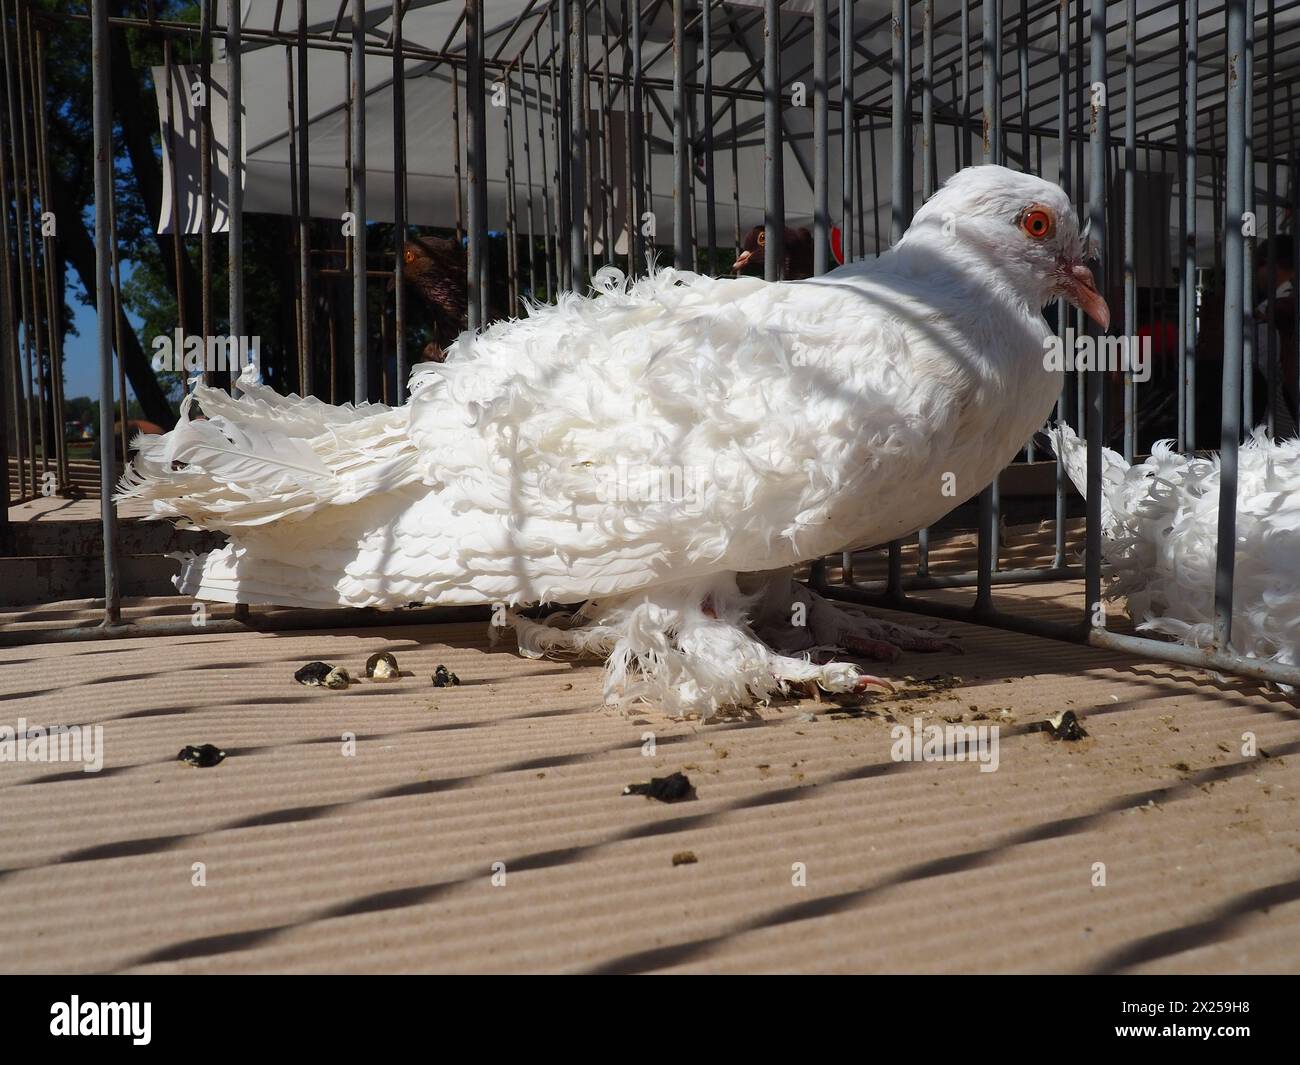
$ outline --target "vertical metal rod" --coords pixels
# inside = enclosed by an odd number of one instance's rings
[[[1300,219],[1300,154],[1296,149],[1297,123],[1295,112],[1295,98],[1293,86],[1288,86],[1288,128],[1290,132],[1290,151],[1292,172],[1291,189],[1292,194],[1291,213],[1293,219]],[[1300,278],[1300,238],[1300,234],[1293,231],[1292,250],[1292,265],[1293,279]],[[1295,363],[1300,371],[1300,329],[1295,329],[1293,357]],[[1300,388],[1298,388],[1292,417],[1300,424]],[[1293,280],[1293,292],[1297,283]]]
[[[784,260],[784,190],[782,130],[781,125],[780,0],[764,0],[764,86],[763,90],[764,112],[765,238],[765,278],[769,281],[782,281]]]
[[[25,221],[21,232],[25,239],[25,273],[29,302],[25,309],[25,332],[31,333],[33,358],[29,366],[29,393],[36,410],[36,430],[40,444],[41,492],[45,491],[45,480],[49,475],[50,427],[48,423],[45,381],[45,368],[48,352],[41,305],[43,299],[36,279],[37,261],[35,234],[38,226],[32,174],[32,153],[28,124],[28,71],[23,59],[26,49],[23,11],[16,1],[14,13],[14,53],[12,58],[18,74],[20,135],[18,147],[21,153],[22,185],[21,203]],[[6,62],[11,60],[6,51]]]
[[[717,235],[715,201],[716,193],[714,148],[713,93],[713,69],[712,0],[702,0],[702,46],[704,57],[702,85],[702,103],[704,118],[704,140],[706,235],[706,244],[710,257],[710,274],[715,272],[713,261],[717,246]]]
[[[18,97],[13,80],[17,64],[11,58],[8,17],[0,17],[0,32],[6,84],[5,96],[9,121],[10,166],[13,174],[15,239],[17,253],[14,263],[18,279],[19,306],[15,318],[15,331],[21,318],[22,366],[15,366],[18,379],[16,395],[19,402],[23,435],[19,444],[20,456],[24,452],[28,461],[26,495],[34,498],[39,495],[37,464],[37,441],[33,428],[34,417],[32,408],[34,403],[32,337],[30,298],[25,262],[25,235],[30,228],[30,221],[25,214],[22,185],[23,169],[20,159],[21,136],[17,106]]]
[[[1254,304],[1254,272],[1257,220],[1247,227],[1244,220],[1238,225],[1243,231],[1242,304],[1243,318],[1242,397],[1242,427],[1249,428],[1254,425],[1255,334],[1252,311]],[[1243,64],[1243,116],[1244,156],[1243,165],[1244,215],[1257,219],[1254,174],[1254,138],[1253,105],[1255,0],[1246,0],[1245,20],[1246,24]],[[1271,113],[1267,119],[1272,122]]]
[[[628,177],[628,201],[632,208],[629,223],[630,275],[638,272],[646,260],[642,237],[642,221],[645,211],[654,209],[652,204],[648,209],[644,197],[645,147],[643,47],[643,33],[640,0],[630,0],[632,81],[630,104],[631,122],[628,132],[631,143],[631,167]]]
[[[59,493],[68,491],[68,439],[63,429],[67,419],[64,408],[64,338],[62,334],[62,300],[56,274],[59,261],[55,251],[55,235],[46,233],[42,224],[42,277],[45,299],[45,337],[49,359],[49,399],[51,410]],[[45,122],[37,119],[44,114],[48,98],[45,88],[45,33],[32,25],[30,7],[27,11],[27,48],[31,62],[32,100],[32,129],[35,133],[36,175],[42,212],[53,212],[53,197],[49,188],[49,147]]]
[[[587,0],[573,0],[575,44],[573,72],[575,100],[581,100],[574,112],[575,121],[581,121],[580,137],[575,137],[575,144],[579,146],[577,162],[580,167],[583,208],[581,213],[583,254],[581,260],[584,265],[583,277],[588,279],[594,272],[594,247],[598,227],[592,190],[594,183],[593,146],[592,142],[589,70],[589,46],[587,23]]]
[[[1000,91],[1000,71],[1001,41],[998,24],[998,7],[1001,0],[982,0],[981,67],[982,82],[981,99],[981,122],[982,156],[985,163],[1000,163],[1000,134],[997,102]],[[977,586],[973,609],[977,617],[992,611],[992,575],[996,562],[997,550],[994,538],[996,533],[995,483],[982,489],[978,497]]]
[[[554,301],[556,293],[556,241],[554,227],[554,216],[551,209],[551,172],[548,167],[547,146],[544,114],[542,104],[542,79],[538,40],[535,34],[533,41],[534,55],[534,70],[537,101],[537,112],[538,132],[541,156],[540,160],[544,231],[544,254],[547,300]]]
[[[517,211],[515,157],[514,152],[513,89],[508,68],[501,75],[505,90],[506,130],[506,252],[510,306],[506,316],[513,316],[518,313],[519,299],[519,285]]]
[[[1067,194],[1072,194],[1070,154],[1069,63],[1069,0],[1059,0],[1057,13],[1057,103],[1058,145],[1058,182]],[[1058,302],[1058,310],[1064,311],[1065,304],[1063,300]]]
[[[459,68],[452,65],[452,124],[455,229],[457,245],[465,242],[465,204],[464,199],[461,133],[460,98],[460,79]]]
[[[6,114],[0,109],[0,253],[0,316],[0,508],[0,556],[8,555],[13,548],[9,510],[11,504],[22,497],[22,456],[17,454],[18,485],[11,485],[9,469],[10,454],[8,442],[11,425],[15,436],[15,450],[21,449],[22,440],[19,422],[16,390],[17,340],[11,271],[9,224],[9,192],[8,169],[5,150]],[[6,16],[0,7],[0,20]]]
[[[114,626],[120,622],[120,607],[117,562],[117,518],[114,497],[114,469],[109,442],[113,440],[113,295],[111,285],[110,234],[108,205],[111,201],[113,156],[111,83],[109,71],[109,0],[92,0],[92,86],[94,174],[97,342],[100,374],[99,438],[101,443],[100,483],[103,544],[103,567],[105,583],[104,626]]]
[[[1219,152],[1218,143],[1218,108],[1210,108],[1210,184],[1213,190],[1214,208],[1214,276],[1223,277],[1223,215],[1226,191],[1223,185],[1223,152]],[[1227,111],[1223,115],[1223,121],[1227,122]]]
[[[686,113],[685,65],[684,54],[685,46],[686,0],[672,0],[672,62],[673,150],[674,172],[673,188],[674,224],[674,264],[679,269],[689,268],[690,223],[688,219],[689,187],[692,182],[687,153],[688,123]]]
[[[351,71],[350,97],[352,104],[350,117],[352,146],[350,165],[354,230],[352,241],[353,367],[354,403],[359,404],[369,400],[367,270],[366,131],[365,24],[365,0],[352,0],[351,49],[350,53]]]
[[[1268,166],[1266,177],[1266,192],[1269,214],[1268,230],[1266,331],[1267,345],[1266,359],[1267,387],[1267,426],[1269,434],[1275,436],[1277,431],[1276,416],[1278,404],[1280,368],[1276,319],[1278,205],[1275,130],[1276,101],[1275,92],[1276,76],[1274,50],[1271,44],[1267,50],[1268,66],[1266,85],[1267,100],[1266,155]],[[1273,42],[1276,38],[1274,0],[1267,0],[1266,41]]]
[[[241,0],[227,0],[228,119],[227,142],[228,149],[229,221],[228,242],[229,332],[232,339],[246,336],[244,302],[243,263],[243,134],[241,12]]]
[[[1108,132],[1106,45],[1106,0],[1090,0],[1091,39],[1089,53],[1089,75],[1091,102],[1091,121],[1089,139],[1089,168],[1087,184],[1087,204],[1090,235],[1096,246],[1097,268],[1096,281],[1099,291],[1106,292],[1106,250],[1105,181]],[[1104,371],[1092,370],[1086,374],[1087,398],[1087,481],[1086,504],[1085,607],[1086,622],[1094,627],[1106,627],[1101,601],[1101,555],[1102,513],[1101,480],[1105,425]]]
[[[1125,67],[1124,223],[1123,246],[1124,310],[1125,334],[1130,344],[1137,333],[1137,286],[1135,256],[1136,206],[1136,124],[1137,0],[1126,0]],[[1134,377],[1131,367],[1124,371],[1123,381],[1124,397],[1124,456],[1131,465],[1136,451],[1136,402]]]
[[[1190,291],[1183,265],[1183,260],[1187,243],[1187,205],[1190,198],[1186,172],[1178,173],[1178,344],[1176,362],[1177,423],[1176,438],[1179,452],[1185,451],[1186,407],[1186,382],[1185,363],[1187,352],[1187,307]],[[1179,0],[1178,51],[1178,116],[1186,116],[1188,106],[1186,58],[1187,54],[1187,0]],[[1174,122],[1175,131],[1176,159],[1185,160],[1188,150],[1186,121],[1176,118]]]
[[[1247,0],[1227,0],[1227,48],[1225,59],[1227,80],[1226,125],[1226,148],[1224,252],[1224,337],[1222,419],[1220,446],[1221,465],[1216,558],[1214,639],[1217,650],[1227,650],[1232,635],[1233,591],[1235,561],[1238,458],[1241,424],[1241,391],[1245,322],[1243,299],[1245,245],[1241,228],[1246,207],[1245,168],[1246,151],[1245,54],[1247,43]]]
[[[853,217],[858,219],[858,236],[854,246],[862,249],[862,257],[867,255],[867,206],[866,193],[863,189],[863,175],[866,169],[862,164],[862,119],[860,115],[853,125],[853,159],[854,197]],[[876,257],[880,257],[880,174],[876,158],[876,123],[875,112],[867,111],[867,141],[871,148],[871,219],[875,227]]]
[[[730,109],[730,153],[732,178],[733,211],[734,233],[734,254],[739,255],[741,248],[741,222],[738,155],[737,116],[736,98],[732,97]]]
[[[984,0],[991,7],[994,25],[993,38],[994,81],[995,89],[991,103],[991,122],[990,133],[996,163],[1006,165],[1006,141],[1004,136],[1001,88],[1004,44],[1002,0]],[[989,499],[989,518],[987,528],[991,573],[999,569],[1001,520],[1000,503],[1000,477],[994,479],[988,489]]]
[[[829,0],[813,0],[813,121],[814,182],[813,271],[817,276],[826,272],[830,265],[829,175],[828,41]]]
[[[922,5],[923,30],[922,35],[922,65],[923,71],[922,94],[922,202],[933,195],[937,175],[935,136],[934,95],[934,39],[933,34],[934,0],[923,0]]]
[[[922,203],[926,201],[934,194],[937,175],[934,114],[934,45],[933,32],[934,10],[933,0],[923,0],[923,40],[922,133],[923,137],[922,168]],[[929,574],[929,528],[925,527],[917,531],[918,566],[916,574],[924,576]]]
[[[300,215],[298,195],[298,175],[294,56],[293,47],[286,45],[284,52],[286,77],[290,203],[290,242],[293,261],[297,263],[300,232]],[[284,371],[287,377],[291,360],[294,368],[295,387],[300,394],[307,395],[301,376],[303,343],[301,334],[302,322],[301,295],[298,275],[296,269],[291,278],[291,286],[293,290],[292,309],[294,331],[292,357],[286,352]],[[175,245],[178,286],[179,315],[184,333],[184,309],[179,295],[182,257],[176,211],[177,196],[172,196],[172,227],[177,236]],[[173,188],[178,188],[173,150],[171,171]],[[169,113],[169,142],[173,142]]]
[[[955,63],[949,66],[949,83],[950,107],[957,119],[952,123],[954,171],[959,170],[961,166],[964,118],[961,114],[961,105],[958,74],[959,63]]]
[[[907,56],[910,49],[906,25],[911,0],[892,0],[891,45],[891,244],[896,244],[904,233],[910,220],[908,209],[911,191],[912,173],[910,154],[911,140],[909,89],[906,78]]]
[[[61,493],[67,492],[70,485],[67,454],[64,368],[63,361],[63,311],[62,288],[57,272],[60,261],[56,251],[57,234],[46,234],[42,226],[44,279],[46,287],[47,323],[51,364],[51,381],[53,392],[55,436],[58,467],[58,485]],[[35,33],[36,98],[39,103],[33,113],[36,131],[38,170],[43,211],[53,211],[53,199],[51,191],[47,121],[47,35],[43,30]]]
[[[1183,175],[1184,200],[1182,266],[1181,287],[1184,293],[1183,305],[1184,315],[1181,332],[1182,349],[1180,353],[1184,420],[1179,427],[1180,451],[1187,452],[1196,447],[1196,380],[1197,304],[1197,210],[1198,120],[1196,104],[1198,93],[1199,0],[1185,0],[1186,49],[1185,64]]]
[[[484,0],[477,0],[477,36],[479,55],[479,76],[471,86],[467,71],[467,93],[471,88],[478,96],[472,104],[471,117],[476,113],[478,119],[472,142],[477,151],[479,163],[479,180],[474,191],[477,198],[478,217],[482,228],[482,253],[478,260],[477,277],[483,325],[491,323],[495,309],[491,300],[491,254],[487,191],[489,161],[487,151],[486,89],[483,50],[486,44],[485,7]]]
[[[971,46],[970,37],[971,21],[970,0],[961,0],[960,10],[961,58],[961,142],[960,167],[970,166],[973,161],[971,124],[972,125],[970,57]],[[1061,0],[1063,6],[1069,1]]]
[[[214,335],[212,224],[212,172],[213,150],[211,111],[212,89],[211,65],[212,51],[212,9],[214,0],[200,0],[200,77],[202,105],[199,110],[200,232],[201,328],[205,341]],[[214,366],[207,366],[203,375],[205,383],[216,388],[225,385],[228,375],[218,372]]]
[[[1000,0],[982,0],[981,72],[982,76],[981,111],[982,116],[981,127],[983,158],[986,163],[1003,163],[1000,118],[1001,51],[1000,18]]]
[[[1029,91],[1029,70],[1028,25],[1029,17],[1028,0],[1020,0],[1017,30],[1018,86],[1021,135],[1021,168],[1026,172],[1032,172],[1030,158]],[[1033,439],[1027,447],[1030,453],[1028,461],[1032,461]]]
[[[4,383],[8,389],[15,444],[16,476],[12,496],[7,495],[6,500],[20,501],[27,498],[26,473],[31,452],[30,424],[24,417],[24,400],[18,326],[21,311],[17,305],[20,299],[20,279],[17,283],[6,273],[4,283],[5,314],[0,326],[5,332],[0,342],[6,345],[10,357],[6,367],[0,369],[9,373]],[[15,138],[12,83],[12,71],[8,61],[8,42],[7,19],[2,1],[0,4],[0,30],[3,34],[0,53],[4,58],[7,106],[0,116],[0,123],[7,119],[8,138],[0,131],[0,245],[4,250],[4,265],[7,271],[11,266],[21,275],[20,264],[13,263],[9,256],[8,220],[10,199],[9,162],[17,154],[8,150],[13,148]],[[14,238],[17,242],[21,231],[21,219],[15,209]],[[15,166],[12,202],[18,208],[17,171]],[[7,504],[4,520],[8,520]]]
[[[558,197],[557,242],[559,250],[560,286],[568,291],[576,288],[575,275],[578,268],[572,259],[573,225],[571,191],[574,146],[571,137],[571,45],[569,19],[570,13],[570,0],[556,0],[554,14],[551,24],[552,37],[551,60],[554,131],[557,154],[556,164]]]
[[[697,95],[696,89],[698,69],[698,41],[694,32],[687,32],[683,44],[684,73],[687,80],[685,117],[687,126],[687,171],[690,194],[687,214],[691,261],[690,266],[693,271],[699,272],[698,208],[699,190],[695,177],[699,170],[700,163],[698,149],[699,141]]]
[[[841,102],[840,126],[842,155],[841,168],[842,198],[841,249],[846,264],[863,252],[855,247],[853,237],[854,224],[852,199],[854,167],[853,139],[856,129],[854,114],[854,95],[853,28],[854,0],[839,0],[839,47]]]
[[[1216,281],[1222,278],[1223,264],[1223,233],[1224,191],[1222,186],[1221,167],[1222,158],[1217,141],[1217,106],[1210,110],[1209,120],[1210,148],[1209,157],[1211,165],[1212,175],[1214,270]]]
[[[910,25],[910,0],[892,0],[891,43],[891,245],[896,245],[910,224],[913,177],[909,63],[911,42]],[[888,545],[888,574],[886,595],[895,600],[902,599],[901,541],[893,540]]]
[[[655,213],[654,178],[655,147],[650,125],[648,123],[645,128],[643,157],[645,161],[644,173],[645,187],[645,200],[648,211]],[[657,256],[658,224],[656,212],[651,228],[649,249],[650,255]]]
[[[399,404],[405,401],[410,368],[406,331],[406,297],[404,275],[406,234],[406,135],[405,68],[403,30],[404,0],[392,0],[393,98],[394,244],[394,325],[397,386],[396,399]]]
[[[1071,192],[1070,143],[1070,126],[1068,105],[1069,81],[1069,19],[1068,0],[1059,0],[1057,12],[1057,112],[1058,134],[1058,181],[1067,195]],[[1055,460],[1054,531],[1053,567],[1064,567],[1066,560],[1066,477],[1062,456],[1058,453]],[[1057,401],[1055,415],[1057,423],[1068,423],[1072,402],[1073,376],[1066,373],[1063,377],[1061,391]],[[1069,306],[1064,299],[1058,299],[1056,306],[1056,325],[1058,340],[1064,345],[1069,321]]]
[[[1029,20],[1029,9],[1028,0],[1020,0],[1016,32],[1018,101],[1021,136],[1021,169],[1027,173],[1034,173],[1041,176],[1041,167],[1035,168],[1031,157],[1028,26]],[[1026,462],[1033,463],[1036,459],[1034,439],[1032,435],[1026,443],[1024,452]]]
[[[522,119],[528,218],[527,224],[528,270],[528,295],[530,299],[538,300],[536,261],[535,203],[534,196],[533,167],[528,106],[527,77],[521,68],[520,77],[520,91],[523,114]]]
[[[634,140],[632,117],[632,52],[628,35],[630,31],[628,0],[620,0],[620,24],[623,34],[621,45],[621,93],[623,113],[624,148],[624,175],[625,183],[621,191],[627,263],[627,277],[632,277],[635,271],[635,259],[633,235],[635,213],[633,207],[634,174],[633,159]]]
[[[571,80],[570,96],[569,133],[571,147],[570,188],[569,192],[571,218],[570,287],[577,291],[584,285],[583,268],[588,256],[586,171],[585,156],[588,146],[586,127],[589,101],[587,74],[583,61],[586,35],[585,19],[586,13],[585,0],[566,0],[570,6],[570,36],[568,73]]]
[[[611,47],[608,4],[600,3],[600,29],[603,57],[601,70],[599,123],[600,181],[602,212],[602,243],[605,262],[612,265],[614,261],[614,201],[613,178],[613,139],[611,127],[611,93],[610,89]]]
[[[1084,0],[1078,0],[1075,5],[1074,60],[1075,80],[1074,109],[1075,121],[1079,121],[1080,109],[1088,99],[1085,82],[1086,75],[1084,46],[1085,38],[1084,28],[1086,8]],[[1076,205],[1081,225],[1086,218],[1085,183],[1085,150],[1087,138],[1081,135],[1073,139],[1075,151],[1074,168],[1074,185],[1077,190]],[[1085,384],[1081,371],[1077,376],[1076,386],[1078,405],[1077,415],[1080,432],[1084,432],[1083,425],[1085,414]],[[1077,322],[1076,336],[1087,328],[1083,314],[1072,309]]]
[[[353,156],[352,146],[353,140],[352,117],[353,95],[351,52],[342,52],[344,80],[342,104],[344,211],[350,213],[355,220],[354,208],[352,164]],[[337,391],[339,379],[337,353],[337,338],[336,309],[334,295],[328,282],[323,302],[326,306],[329,332],[327,384],[324,396],[332,406],[338,403]],[[354,244],[345,227],[343,231],[343,250],[342,269],[347,276],[350,291],[354,259]]]
[[[881,234],[878,153],[874,111],[866,110],[871,186],[874,255],[878,258],[881,253]],[[859,122],[854,131],[854,172],[856,176],[856,183],[858,230],[858,244],[864,257],[866,252],[863,168],[861,146],[861,127]]]
[[[299,374],[303,397],[314,394],[315,382],[312,334],[313,303],[311,270],[310,141],[310,105],[308,92],[309,66],[307,33],[308,25],[307,0],[298,0],[296,91],[297,115],[298,210],[299,214],[298,249],[299,254],[298,295],[301,320],[299,327]]]
[[[481,0],[465,0],[466,99],[468,122],[467,151],[468,233],[468,328],[472,333],[486,324],[487,312],[484,302],[485,293],[481,285],[482,269],[481,261],[486,254],[486,219],[483,214],[484,201],[481,195],[485,180],[484,71],[480,30]]]
[[[331,306],[326,322],[328,363],[328,401],[332,406],[338,401],[335,392],[337,377],[337,332],[336,317]]]
[[[381,313],[378,322],[379,335],[378,356],[379,381],[378,398],[383,403],[388,404],[393,402],[390,398],[390,378],[387,358],[389,350],[388,324],[386,314]]]

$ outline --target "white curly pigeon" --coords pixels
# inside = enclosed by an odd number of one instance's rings
[[[200,385],[186,401],[176,430],[143,439],[121,493],[152,501],[155,514],[230,533],[230,546],[187,561],[176,583],[183,592],[208,600],[308,607],[503,604],[526,655],[590,650],[608,655],[606,694],[611,701],[643,696],[679,714],[753,703],[798,682],[844,692],[878,681],[848,664],[779,653],[754,634],[755,619],[796,650],[855,643],[857,652],[897,653],[882,642],[908,631],[871,625],[790,584],[790,567],[837,550],[886,542],[933,521],[952,508],[951,477],[961,498],[981,490],[1046,419],[1061,387],[1060,375],[1045,368],[1044,304],[1062,294],[1106,325],[1109,313],[1087,270],[1071,204],[1059,188],[1037,178],[988,165],[963,170],[919,210],[903,240],[881,257],[796,283],[711,278],[665,269],[632,282],[608,267],[596,276],[591,297],[573,294],[453,343],[445,363],[417,367],[405,406],[331,407],[313,399],[284,398],[245,375],[237,399]],[[576,613],[539,624],[512,608],[547,603],[582,604]],[[912,646],[939,645],[934,636],[912,632]],[[189,417],[196,401],[208,420]]]
[[[1192,647],[1213,646],[1220,463],[1218,456],[1203,458],[1178,454],[1170,440],[1156,441],[1147,460],[1130,467],[1121,455],[1103,449],[1102,500],[1103,554],[1111,580],[1106,598],[1126,601],[1128,611],[1140,629],[1167,634]],[[1239,450],[1235,569],[1231,647],[1242,655],[1289,665],[1300,664],[1300,440],[1272,441],[1263,429],[1256,429]],[[1086,487],[1086,446],[1068,426],[1057,426],[1050,434],[1071,481],[1082,494]]]

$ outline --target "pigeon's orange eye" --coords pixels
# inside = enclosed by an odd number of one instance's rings
[[[404,261],[409,264],[413,262],[415,258],[414,252],[408,249],[404,254]]]
[[[765,229],[760,229],[757,235],[757,243],[759,247],[765,246],[766,240],[766,236]]]
[[[1054,227],[1052,215],[1045,208],[1033,207],[1026,211],[1020,219],[1020,227],[1024,233],[1034,239],[1039,240],[1045,239],[1051,235]]]

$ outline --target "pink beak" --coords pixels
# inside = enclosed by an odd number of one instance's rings
[[[732,266],[733,271],[738,271],[744,268],[749,262],[753,256],[752,250],[744,250],[738,256]]]
[[[1079,262],[1071,263],[1062,262],[1061,290],[1067,300],[1082,311],[1104,331],[1110,327],[1110,313],[1107,303],[1096,287],[1094,275],[1088,267]]]

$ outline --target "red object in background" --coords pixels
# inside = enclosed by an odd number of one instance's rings
[[[844,257],[842,232],[839,226],[833,226],[831,232],[831,248],[833,257],[838,265],[844,265]]]
[[[1168,322],[1158,322],[1153,324],[1141,326],[1137,332],[1137,337],[1141,340],[1147,337],[1151,337],[1151,350],[1154,357],[1161,358],[1173,357],[1177,354],[1178,340],[1178,330],[1175,324]]]
[[[147,435],[162,435],[165,431],[162,427],[150,421],[140,419],[128,418],[126,425],[128,440],[132,440],[136,432],[143,433]],[[115,434],[121,434],[122,422],[116,421],[114,429]]]

